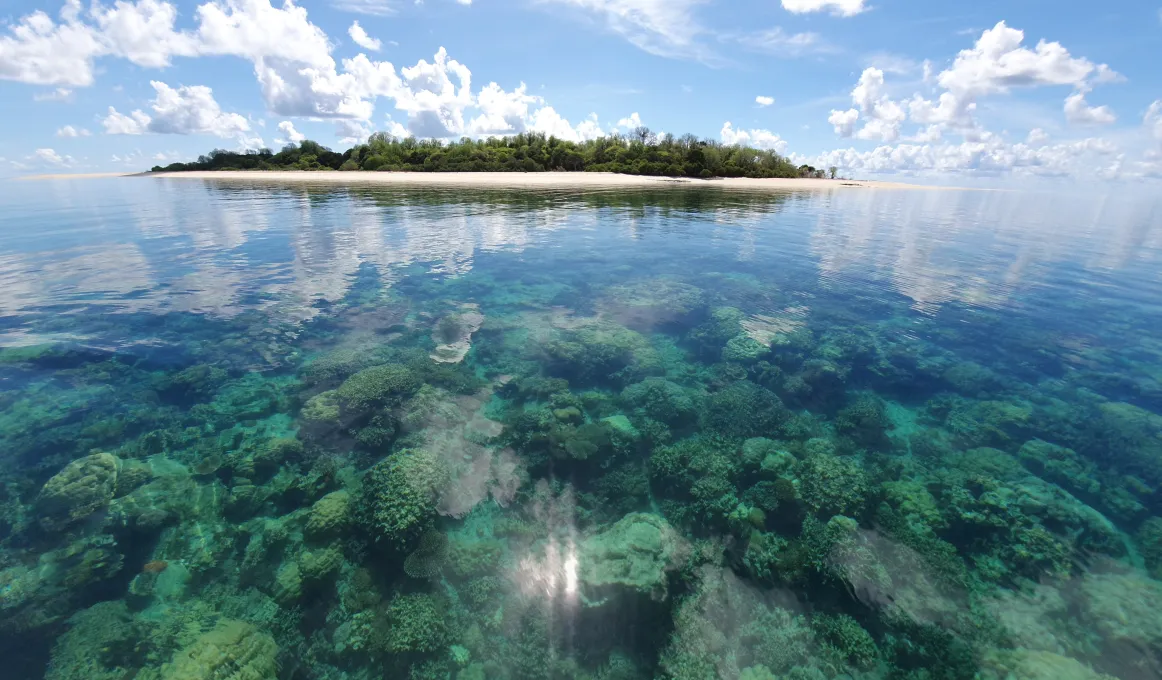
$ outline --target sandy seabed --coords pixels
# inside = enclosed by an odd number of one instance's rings
[[[399,172],[279,171],[189,171],[173,172],[142,173],[122,176],[137,178],[189,179],[284,183],[301,183],[343,185],[381,185],[562,188],[620,188],[670,186],[699,186],[751,190],[838,190],[856,188],[902,189],[945,189],[949,188],[880,181],[788,178],[752,179],[748,178],[700,179],[627,175],[612,173],[562,172],[523,173],[519,172],[453,172],[449,173]],[[40,175],[24,179],[63,179],[118,176],[112,173],[79,175]]]

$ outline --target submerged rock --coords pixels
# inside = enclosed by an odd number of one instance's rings
[[[432,337],[437,344],[436,349],[430,354],[430,358],[439,363],[458,363],[462,362],[470,350],[472,336],[483,324],[485,316],[479,312],[478,306],[474,304],[465,304],[462,313],[449,315],[439,321]]]
[[[579,553],[580,581],[597,592],[612,587],[626,588],[647,594],[656,599],[664,599],[667,595],[667,574],[678,566],[686,556],[688,549],[680,534],[661,516],[644,513],[630,513],[607,530],[590,537],[582,542]]]

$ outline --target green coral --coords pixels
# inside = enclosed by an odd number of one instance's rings
[[[812,618],[811,625],[819,639],[831,646],[846,663],[863,670],[869,670],[877,664],[879,657],[879,651],[871,635],[853,618],[845,614],[820,614]]]
[[[423,449],[405,449],[393,454],[370,469],[364,480],[364,502],[367,520],[376,539],[385,539],[403,548],[415,541],[426,531],[432,528],[437,512],[438,495],[449,479],[447,468],[431,452]]]
[[[723,361],[731,361],[743,363],[748,363],[756,361],[770,352],[770,348],[745,334],[740,334],[730,339],[723,348],[722,355]]]
[[[409,368],[401,365],[387,364],[362,370],[345,380],[335,392],[343,408],[355,412],[362,412],[377,407],[396,404],[417,391],[422,386],[420,382]]]
[[[311,506],[305,527],[305,531],[308,536],[318,539],[339,536],[347,526],[350,520],[351,497],[349,492],[345,490],[339,490],[325,495]]]
[[[869,484],[865,471],[856,459],[844,458],[824,453],[816,453],[803,459],[796,468],[795,473],[799,481],[798,489],[804,503],[823,518],[838,514],[857,515],[863,510],[869,490]]]
[[[449,542],[446,534],[438,531],[428,531],[421,538],[418,546],[404,561],[404,570],[410,577],[420,579],[433,578],[439,574],[447,559]]]
[[[308,399],[301,409],[300,414],[303,419],[311,423],[324,424],[337,422],[340,418],[340,405],[338,393],[335,389],[317,394]]]
[[[694,418],[696,407],[694,399],[682,386],[659,377],[652,377],[625,388],[621,394],[622,402],[638,416],[675,426],[687,424]]]
[[[884,402],[870,393],[862,393],[852,403],[839,411],[835,419],[835,427],[838,432],[851,438],[860,446],[875,449],[884,449],[890,445],[886,432],[891,426],[891,421],[888,419]]]
[[[108,507],[118,489],[118,475],[121,468],[121,461],[110,453],[97,453],[72,462],[46,482],[36,500],[36,508],[40,524],[46,531],[53,532],[65,530]]]
[[[778,432],[780,426],[790,415],[777,395],[751,382],[743,380],[734,383],[710,395],[707,399],[701,416],[703,425],[709,429],[730,437],[745,438],[770,436]]]
[[[1136,536],[1140,552],[1147,567],[1154,578],[1162,579],[1162,518],[1152,517],[1142,524],[1138,531]]]
[[[443,614],[443,608],[440,602],[435,596],[424,593],[397,594],[388,605],[386,613],[388,624],[384,642],[386,650],[396,654],[419,653],[431,653],[443,649],[447,643],[448,629]]]

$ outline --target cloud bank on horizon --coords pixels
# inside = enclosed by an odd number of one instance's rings
[[[989,9],[957,10],[959,16],[918,15],[860,0],[529,0],[521,2],[338,0],[319,8],[269,0],[116,0],[112,3],[67,0],[58,8],[19,7],[0,25],[0,107],[6,118],[0,174],[54,169],[103,170],[190,158],[214,146],[250,149],[311,139],[338,146],[356,144],[378,129],[397,136],[448,139],[539,132],[578,142],[647,125],[658,131],[694,134],[786,153],[794,160],[855,175],[902,174],[936,177],[1044,176],[1086,180],[1162,178],[1162,76],[1140,57],[1162,44],[1157,7],[1133,2],[1104,17],[1083,3],[1058,3],[1052,25],[1061,36],[1041,37],[1044,20],[1034,12],[1013,10],[1014,17],[988,17]],[[486,83],[453,54],[469,54]]]

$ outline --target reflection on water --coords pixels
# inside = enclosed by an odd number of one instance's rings
[[[263,187],[216,182],[123,179],[5,185],[0,194],[0,421],[0,647],[15,677],[172,679],[491,678],[697,679],[944,678],[1162,678],[1162,328],[1159,202],[981,192],[741,193],[708,188],[589,192]]]

